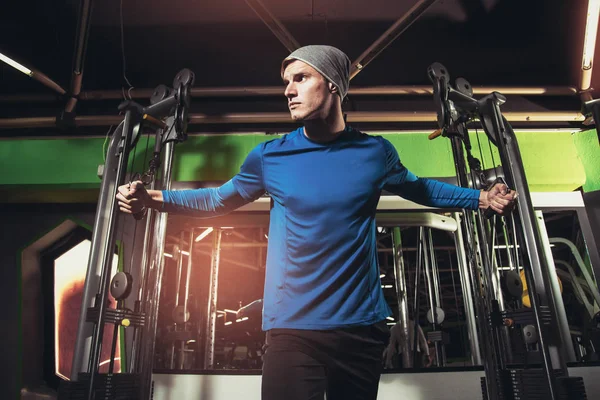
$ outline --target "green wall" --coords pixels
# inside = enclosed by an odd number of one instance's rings
[[[58,138],[54,139],[7,139],[0,141],[0,189],[4,202],[25,201],[61,202],[66,201],[95,201],[100,180],[97,176],[97,166],[103,163],[103,150],[106,146],[105,138]],[[532,191],[571,191],[583,186],[586,191],[600,189],[600,152],[594,130],[574,134],[563,131],[537,132],[517,132],[528,181]],[[278,137],[273,135],[255,134],[225,134],[215,135],[190,136],[186,142],[177,145],[173,176],[175,181],[217,181],[226,180],[236,173],[248,152],[258,143]],[[432,141],[427,139],[427,133],[384,133],[383,135],[395,145],[404,164],[419,177],[444,177],[455,176],[449,139],[439,138]],[[499,163],[498,151],[490,152],[490,147],[484,133],[478,132],[482,151],[481,157],[476,134],[472,132],[473,155],[482,159],[485,169]],[[144,137],[139,141],[135,154],[135,166],[133,170],[143,172],[149,156],[144,156],[147,147],[151,153],[153,141]]]
[[[585,192],[600,190],[600,146],[598,137],[595,129],[585,131],[574,134],[574,141],[576,149],[585,171],[586,179],[583,188]]]

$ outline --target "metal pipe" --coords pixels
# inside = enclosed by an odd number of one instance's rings
[[[433,332],[437,330],[437,305],[435,299],[434,288],[430,258],[432,247],[429,241],[429,228],[421,228],[420,231],[421,240],[423,241],[424,269],[428,295],[429,304],[429,308],[432,314],[432,320],[431,324]],[[441,342],[434,342],[434,346],[436,357],[436,363],[438,367],[442,366],[442,360]],[[415,341],[417,341],[417,336],[415,336]]]
[[[225,113],[220,115],[190,114],[190,124],[255,124],[292,123],[288,113]],[[356,123],[409,122],[425,122],[434,123],[438,120],[435,112],[369,112],[351,111],[346,113],[349,122]],[[550,111],[548,112],[506,112],[504,115],[508,121],[515,122],[582,122],[585,118],[581,113],[573,111]],[[52,127],[56,125],[56,117],[26,117],[24,118],[8,118],[0,119],[0,129],[15,128],[31,128]],[[76,127],[93,126],[106,126],[118,124],[121,119],[117,116],[76,116],[73,121]]]
[[[179,305],[182,271],[183,271],[183,255],[180,250],[177,260],[176,280],[175,291],[175,308]],[[171,344],[170,360],[169,365],[170,369],[174,369],[175,365],[175,340]],[[185,231],[180,232],[179,244],[179,248],[182,249],[185,245]],[[192,259],[191,258],[190,248],[188,251],[188,259]],[[177,330],[177,325],[174,321],[173,327]]]
[[[146,292],[143,297],[143,305],[146,316],[146,323],[142,340],[140,344],[142,348],[140,354],[141,361],[140,365],[141,373],[141,399],[149,399],[152,388],[152,372],[154,361],[155,340],[158,320],[158,314],[164,264],[163,257],[167,223],[167,214],[156,212],[150,208],[147,218],[154,216],[154,234],[146,279],[148,283]],[[175,142],[167,142],[164,147],[164,156],[159,176],[162,180],[162,188],[168,190],[171,185],[173,157]]]
[[[545,373],[550,393],[550,399],[558,399],[558,395],[553,368],[561,369],[564,374],[568,376],[567,366],[561,356],[560,343],[551,344],[548,340],[548,332],[541,319],[542,305],[548,305],[551,310],[555,307],[552,296],[546,296],[552,289],[549,283],[547,263],[539,255],[542,248],[540,235],[537,229],[531,198],[516,137],[509,125],[505,125],[503,121],[499,103],[494,97],[490,97],[486,103],[491,112],[491,122],[499,144],[498,148],[508,186],[515,188],[520,195],[519,200],[516,204],[516,210],[519,216],[516,220],[520,246],[525,246],[527,256],[529,263],[524,268],[530,294],[530,298],[535,317],[535,325],[537,329]]]
[[[88,371],[93,332],[93,326],[86,321],[88,308],[96,305],[95,299],[97,291],[102,290],[100,278],[104,270],[112,267],[112,248],[109,243],[115,229],[116,211],[114,197],[117,191],[118,184],[122,179],[127,163],[127,153],[119,150],[122,143],[130,137],[123,128],[131,126],[131,115],[126,113],[126,119],[115,131],[110,141],[95,217],[91,243],[90,256],[88,262],[81,309],[79,315],[77,333],[74,350],[70,380],[79,381],[79,373]]]
[[[300,47],[299,43],[295,39],[285,27],[266,7],[260,0],[245,0],[246,4],[250,7],[265,24],[277,38],[287,49],[290,53]]]
[[[398,322],[403,330],[403,336],[406,340],[402,343],[403,349],[402,355],[403,359],[403,365],[407,368],[413,366],[412,354],[409,340],[410,336],[409,331],[408,302],[408,296],[404,260],[402,251],[401,232],[399,227],[394,227],[392,231],[392,244],[394,252],[394,276],[397,296],[398,314]],[[414,341],[417,342],[417,337]]]
[[[431,271],[433,283],[434,295],[436,306],[442,308],[442,303],[440,295],[440,289],[439,276],[437,262],[435,254],[435,250],[432,237],[432,230],[427,228],[428,239],[428,243],[430,255]]]
[[[80,93],[82,85],[83,67],[88,38],[89,36],[89,27],[91,20],[93,0],[83,0],[80,4],[77,30],[76,45],[73,64],[73,70],[70,91],[70,95],[72,96],[66,104],[65,111],[72,112],[75,108],[77,102],[77,98]]]
[[[183,331],[187,331],[188,322],[188,313],[189,291],[190,282],[191,278],[192,264],[194,252],[193,244],[194,242],[194,229],[190,230],[189,240],[188,255],[187,261],[186,277],[184,285],[183,314],[185,321],[183,324]],[[182,340],[180,344],[179,365],[179,369],[184,370],[185,352],[186,341]]]
[[[569,325],[557,275],[549,240],[542,212],[538,210],[535,213],[536,220],[540,235],[543,252],[547,263],[549,280],[552,288],[550,295],[553,297],[553,301],[557,318],[559,335],[563,344],[562,348],[564,357],[566,362],[573,362],[577,361],[573,345],[573,341],[571,337]]]
[[[416,4],[412,7],[387,30],[370,46],[352,63],[350,71],[350,79],[354,78],[359,73],[386,48],[421,16],[433,4],[438,0],[418,0]]]
[[[473,291],[469,273],[469,267],[464,249],[466,245],[463,236],[461,226],[463,223],[460,213],[453,213],[453,217],[457,221],[459,228],[455,233],[455,241],[458,266],[457,266],[462,289],[464,306],[471,357],[473,365],[482,365],[479,341],[479,337],[477,333],[477,324],[475,316],[475,307],[473,301]]]
[[[464,238],[463,242],[469,250],[466,260],[466,272],[470,278],[472,298],[475,307],[476,319],[480,336],[480,349],[482,353],[480,359],[483,364],[487,381],[486,389],[487,399],[496,400],[500,399],[500,382],[498,382],[497,372],[501,364],[497,350],[497,341],[493,331],[488,328],[487,317],[491,311],[486,303],[482,291],[485,284],[480,273],[482,266],[481,255],[478,250],[479,245],[475,228],[474,212],[465,210],[463,214],[465,221],[462,225]],[[462,187],[469,187],[466,160],[463,148],[463,144],[459,138],[455,136],[450,139],[456,171],[458,185]],[[469,139],[465,132],[465,138]]]
[[[283,88],[278,86],[251,86],[247,87],[214,87],[192,88],[191,93],[193,98],[248,97],[260,97],[283,96]],[[495,91],[507,95],[560,96],[576,96],[579,92],[576,87],[568,86],[479,86],[473,88],[473,95],[486,95]],[[353,96],[433,96],[433,90],[431,85],[424,86],[420,85],[399,85],[397,86],[376,86],[354,87],[350,88],[348,94]],[[92,101],[123,100],[123,92],[119,89],[109,89],[107,90],[92,90],[79,92],[78,101]],[[57,96],[42,94],[15,94],[0,96],[0,103],[7,102],[49,102],[58,100]],[[146,88],[135,88],[128,92],[132,99],[148,99],[154,93],[154,89]]]
[[[124,181],[127,165],[129,151],[129,147],[135,124],[133,113],[127,109],[123,123],[123,134],[122,152],[120,156],[114,181],[110,179],[112,186],[112,190],[107,192],[108,198],[106,201],[107,212],[105,216],[109,218],[106,238],[102,252],[103,265],[98,290],[98,295],[96,295],[94,307],[98,308],[98,317],[94,327],[94,333],[92,337],[88,370],[90,375],[87,395],[89,400],[93,400],[95,395],[94,388],[96,375],[98,371],[102,345],[106,312],[111,275],[112,265],[112,261],[114,254],[116,222],[118,209],[115,199],[118,189],[119,183]],[[82,306],[82,315],[88,314],[86,307]]]
[[[188,252],[189,254],[187,261],[186,278],[184,284],[183,312],[187,316],[188,307],[189,293],[189,289],[191,277],[192,265],[194,249],[194,229],[190,229]]]
[[[422,232],[424,228],[420,226],[419,230],[418,245],[416,267],[415,278],[414,291],[413,314],[414,327],[413,330],[413,343],[412,357],[415,362],[417,358],[418,338],[418,333],[420,310],[420,299],[419,286],[421,271],[422,258],[424,250],[423,242],[422,238],[423,238]],[[410,335],[406,338],[410,343]]]
[[[139,265],[139,284],[137,300],[139,311],[143,310],[146,304],[144,297],[148,290],[149,282],[147,278],[147,267],[150,263],[151,252],[154,245],[153,241],[156,224],[155,220],[157,213],[152,210],[149,210],[146,220],[143,243],[142,248],[141,261]],[[138,372],[142,369],[143,356],[143,339],[144,331],[148,329],[135,327],[134,330],[134,337],[131,348],[131,356],[130,373]],[[165,134],[165,129],[160,129],[155,132],[155,144],[161,143],[163,134]],[[157,188],[155,179],[151,181],[149,189],[153,190]],[[172,126],[174,122],[174,116],[167,119],[168,126]],[[165,183],[170,186],[170,182]]]
[[[209,294],[207,304],[207,309],[204,330],[205,345],[204,364],[204,369],[212,369],[214,366],[215,335],[217,312],[218,280],[220,261],[221,243],[223,229],[219,228],[214,231],[213,248],[211,262],[211,268],[209,282]]]
[[[549,243],[558,243],[566,245],[568,247],[576,261],[583,276],[590,289],[591,292],[599,308],[600,306],[600,293],[597,288],[597,285],[587,269],[583,260],[579,252],[575,246],[572,242],[566,239],[558,237],[554,237],[549,239]]]

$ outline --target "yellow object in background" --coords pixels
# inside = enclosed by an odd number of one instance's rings
[[[524,307],[531,308],[531,304],[527,288],[527,282],[526,282],[524,270],[521,270],[519,274],[520,278],[521,278],[523,290],[522,299],[522,303]],[[557,277],[559,285],[560,292],[562,295],[563,289],[562,282],[559,277]]]

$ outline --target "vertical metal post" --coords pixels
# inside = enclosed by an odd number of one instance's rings
[[[146,290],[143,296],[142,304],[146,317],[146,323],[141,341],[140,362],[139,366],[141,370],[141,400],[150,399],[152,384],[152,373],[154,361],[155,340],[158,320],[158,314],[164,264],[164,247],[166,235],[167,219],[167,213],[160,213],[149,210],[147,218],[155,217],[153,234],[154,233],[146,276]],[[170,189],[173,156],[175,143],[169,141],[165,146],[161,174],[164,189]]]
[[[132,111],[127,111],[124,121],[114,133],[110,143],[102,181],[92,236],[90,255],[88,262],[82,302],[72,363],[71,381],[79,381],[79,372],[96,372],[102,338],[106,301],[114,251],[117,209],[115,201],[119,183],[123,182],[126,170],[130,143],[134,126]],[[95,305],[100,308],[99,319],[94,326],[86,321],[88,308]],[[101,293],[101,302],[96,302],[96,293]]]
[[[455,242],[458,268],[463,297],[465,315],[470,348],[471,358],[473,365],[482,365],[480,349],[479,338],[477,331],[477,324],[475,314],[475,306],[473,300],[473,291],[469,271],[469,266],[466,255],[464,250],[466,245],[463,237],[462,228],[463,223],[461,213],[455,212],[452,217],[457,221],[458,228],[455,233]]]
[[[183,331],[187,331],[188,321],[189,317],[188,316],[189,289],[191,277],[192,265],[194,250],[194,239],[195,233],[193,227],[190,231],[188,241],[189,246],[188,249],[188,259],[186,272],[186,276],[184,284],[183,311],[183,313],[185,320],[183,324]],[[179,367],[181,371],[184,367],[185,353],[185,347],[186,343],[183,339],[180,344]]]
[[[541,240],[535,217],[530,194],[516,137],[510,126],[504,120],[500,111],[500,104],[494,96],[487,100],[487,106],[492,115],[487,115],[491,122],[497,138],[499,152],[508,185],[516,190],[521,195],[515,207],[519,217],[515,222],[519,236],[519,244],[525,248],[529,263],[525,263],[525,274],[530,294],[532,308],[534,312],[545,373],[547,378],[551,399],[556,399],[558,396],[553,368],[560,369],[568,377],[566,364],[561,356],[562,351],[560,342],[548,340],[551,334],[541,321],[542,307],[547,304],[551,311],[555,307],[553,296],[546,296],[546,293],[552,293],[552,288],[549,282],[548,272],[549,268],[539,253],[542,249]]]
[[[180,234],[179,247],[177,250],[180,254],[173,256],[177,257],[177,263],[175,293],[175,307],[179,306],[179,301],[181,285],[181,280],[183,269],[183,255],[182,251],[185,241],[185,233],[183,230]],[[175,355],[175,341],[171,342],[170,360],[169,365],[170,369],[174,369]],[[172,327],[176,330],[178,325],[174,322]],[[191,259],[191,253],[188,252],[188,259]]]
[[[435,254],[435,250],[432,237],[432,228],[427,229],[428,236],[428,240],[430,256],[431,274],[433,283],[434,297],[436,306],[442,308],[442,295],[440,287],[439,278],[439,273],[437,264],[437,260]]]
[[[479,243],[475,227],[475,217],[473,211],[464,211],[463,233],[463,242],[469,250],[467,254],[467,272],[471,272],[472,292],[472,297],[476,312],[480,344],[479,348],[482,352],[481,360],[484,367],[487,382],[486,389],[488,400],[499,400],[502,396],[501,388],[498,381],[497,372],[502,366],[501,356],[498,352],[498,341],[488,321],[491,299],[481,291],[488,288],[485,278],[482,274],[483,262],[479,249]],[[459,186],[468,187],[467,168],[462,143],[459,137],[455,136],[451,140],[452,149]],[[461,134],[467,136],[466,128]]]
[[[423,242],[424,264],[424,268],[428,294],[429,305],[432,315],[432,328],[435,332],[437,329],[437,308],[434,291],[434,285],[431,268],[430,257],[432,253],[432,243],[429,241],[430,237],[430,228],[424,228],[422,227],[420,231]],[[434,345],[436,356],[437,367],[442,366],[442,360],[441,358],[442,354],[440,346],[441,343],[436,341]],[[415,337],[415,346],[418,339],[419,338]]]
[[[401,231],[399,227],[392,228],[392,237],[394,269],[394,274],[397,297],[398,311],[398,321],[403,330],[403,336],[406,340],[402,343],[403,349],[402,355],[405,368],[411,367],[414,365],[412,361],[412,354],[409,341],[410,336],[409,331],[408,304],[408,298],[405,267],[402,249],[401,235]]]
[[[209,295],[207,304],[207,308],[205,328],[205,332],[204,336],[205,340],[204,369],[212,369],[214,365],[215,330],[216,326],[217,310],[218,278],[219,272],[222,232],[222,228],[214,229],[214,237],[211,261],[211,268],[209,282]]]
[[[420,310],[420,295],[419,291],[420,287],[420,281],[422,258],[424,251],[423,237],[422,232],[424,228],[420,226],[419,233],[417,249],[417,256],[415,276],[414,297],[414,301],[413,305],[414,309],[413,316],[414,323],[413,332],[413,342],[410,341],[410,336],[407,337],[408,344],[413,346],[412,357],[416,365],[418,342],[418,334]]]
[[[535,214],[546,261],[549,268],[549,278],[552,289],[551,294],[554,300],[555,312],[557,317],[558,329],[563,345],[562,347],[564,351],[563,358],[564,356],[567,362],[573,362],[577,361],[574,349],[563,300],[561,293],[553,257],[550,246],[550,242],[547,233],[542,212],[538,210]]]

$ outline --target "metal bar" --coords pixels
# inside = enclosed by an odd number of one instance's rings
[[[588,214],[585,207],[581,207],[576,209],[579,224],[591,265],[596,284],[595,288],[597,291],[600,287],[600,253],[599,249],[600,243],[600,234],[597,241],[594,238],[594,233],[590,221],[590,214]],[[581,193],[577,192],[580,197]]]
[[[486,391],[488,400],[501,400],[501,390],[498,380],[497,374],[500,363],[498,355],[495,351],[497,344],[496,339],[487,322],[487,317],[491,310],[485,301],[482,291],[485,284],[480,272],[482,265],[481,255],[477,250],[479,245],[475,227],[474,212],[465,210],[463,214],[464,218],[463,229],[463,242],[468,250],[468,257],[465,257],[466,263],[466,272],[470,277],[471,294],[475,308],[476,320],[480,337],[480,348],[481,354],[480,359],[484,367],[485,375],[487,380]],[[455,136],[450,139],[457,177],[458,186],[469,187],[466,161],[462,141]]]
[[[434,244],[433,245],[432,233],[432,229],[427,229],[429,250],[430,254],[431,272],[433,284],[435,302],[437,307],[442,307],[442,300],[440,296],[440,289],[439,276]]]
[[[139,287],[137,297],[138,306],[141,312],[145,308],[146,302],[144,297],[149,289],[148,270],[147,266],[151,264],[151,254],[154,243],[154,233],[156,226],[156,219],[157,213],[150,209],[146,219],[142,248],[141,259],[139,266]],[[130,372],[134,373],[141,371],[144,356],[143,351],[144,344],[143,339],[144,332],[147,332],[147,327],[141,328],[136,327],[134,331],[134,337],[131,348],[131,357]],[[158,144],[162,142],[162,138],[166,131],[158,129],[154,134],[155,138],[155,143]],[[152,180],[149,189],[156,189],[157,180]],[[174,123],[174,118],[170,117],[167,121],[169,126]],[[169,155],[167,155],[165,160],[168,160]],[[170,185],[170,181],[165,184]]]
[[[127,135],[123,128],[125,121],[115,131],[110,142],[99,197],[93,228],[90,255],[88,262],[81,309],[79,315],[77,333],[75,344],[70,377],[72,381],[78,381],[79,372],[85,372],[88,366],[86,362],[90,359],[90,351],[93,333],[93,326],[86,322],[87,308],[95,305],[95,296],[100,288],[100,277],[105,269],[112,265],[105,258],[107,254],[112,258],[112,252],[106,252],[111,234],[115,228],[114,224],[115,218],[114,199],[121,176],[119,174],[123,172],[127,162],[127,155],[123,150],[123,136]],[[130,121],[126,125],[130,127]]]
[[[494,132],[485,132],[500,139],[498,148],[508,186],[516,189],[520,196],[515,206],[519,217],[515,219],[517,232],[520,237],[518,243],[525,247],[528,260],[524,267],[531,302],[535,317],[535,324],[537,329],[545,373],[550,393],[549,399],[559,398],[553,368],[559,368],[568,376],[566,365],[560,354],[560,343],[555,343],[552,347],[548,341],[548,332],[541,322],[541,306],[547,303],[551,310],[554,306],[552,296],[546,296],[552,289],[549,284],[548,267],[539,255],[542,248],[539,232],[536,225],[533,207],[520,153],[514,133],[510,127],[504,125],[498,101],[491,96],[486,103],[491,115],[487,115],[491,120]]]
[[[452,214],[459,226],[455,234],[455,241],[459,276],[463,295],[464,306],[471,357],[473,365],[482,365],[479,338],[477,330],[477,324],[475,314],[475,308],[473,300],[473,291],[469,271],[469,267],[464,249],[466,245],[463,236],[461,225],[463,224],[460,212]]]
[[[156,212],[150,208],[147,218],[154,217],[153,237],[149,262],[147,266],[146,285],[147,289],[143,295],[142,307],[144,307],[146,318],[146,322],[141,343],[140,362],[139,366],[141,370],[141,399],[150,399],[152,388],[152,373],[154,362],[155,339],[157,328],[160,297],[164,267],[164,261],[163,257],[167,223],[167,214]],[[164,147],[164,155],[160,173],[162,189],[170,189],[172,174],[172,167],[175,142],[167,142]]]
[[[117,214],[118,210],[115,198],[118,191],[118,187],[119,183],[124,181],[127,165],[129,151],[129,147],[135,124],[133,112],[127,109],[123,123],[123,138],[121,154],[117,168],[116,179],[112,182],[112,189],[106,194],[111,197],[106,200],[107,218],[109,219],[106,240],[102,249],[102,253],[103,266],[94,306],[98,308],[98,319],[95,323],[91,345],[88,371],[90,375],[88,391],[88,400],[94,400],[94,385],[100,357],[102,344],[105,320],[105,312],[107,308],[108,295],[112,268],[112,261],[114,254],[114,248],[116,241],[115,235]],[[88,309],[82,305],[82,313],[85,315]],[[85,324],[85,316],[83,322]]]
[[[394,227],[392,231],[392,244],[394,252],[393,263],[394,261],[394,275],[397,298],[398,312],[398,322],[402,328],[404,337],[406,340],[402,343],[403,349],[402,355],[403,359],[403,364],[406,368],[414,366],[410,346],[409,337],[410,339],[409,330],[408,303],[408,296],[404,260],[402,251],[401,232],[399,227]]]
[[[80,93],[82,85],[83,70],[83,66],[89,33],[89,28],[91,20],[93,0],[83,0],[80,4],[77,30],[76,45],[73,64],[73,70],[70,89],[71,98],[66,102],[65,111],[72,112],[75,108],[77,101],[77,97]]]
[[[416,266],[414,290],[413,315],[414,326],[413,333],[413,339],[412,346],[413,344],[412,357],[415,362],[417,358],[418,340],[418,333],[420,310],[420,296],[419,287],[421,271],[424,249],[423,236],[422,232],[424,228],[420,226],[419,233],[418,242],[418,246]],[[407,336],[407,341],[411,342],[410,341],[410,336]]]
[[[177,259],[176,281],[175,288],[175,308],[179,305],[182,271],[183,273],[183,255],[180,250]],[[169,365],[170,369],[174,369],[175,365],[175,341],[171,342],[171,347],[170,360]],[[180,232],[179,245],[179,249],[183,249],[185,245],[185,231]],[[192,259],[191,258],[190,248],[188,251],[188,259]],[[177,325],[178,324],[174,323],[174,329],[177,329]],[[193,238],[190,239],[193,240]]]
[[[292,123],[288,113],[225,113],[220,115],[190,114],[190,124],[216,124],[253,124]],[[435,112],[398,112],[394,111],[372,112],[350,111],[346,113],[349,122],[356,123],[411,122],[421,122],[436,123],[437,119]],[[557,111],[539,112],[508,112],[503,115],[511,122],[582,122],[585,118],[581,113],[573,111]],[[15,128],[32,128],[53,127],[56,123],[56,117],[26,117],[24,118],[8,118],[0,119],[0,129]],[[117,116],[76,116],[73,121],[76,127],[93,126],[106,126],[118,124],[121,119]]]
[[[553,301],[555,308],[554,312],[556,313],[558,325],[558,330],[562,343],[563,355],[567,362],[576,362],[576,358],[565,308],[561,292],[555,265],[545,224],[542,212],[538,210],[535,213],[536,220],[540,235],[543,253],[547,262],[549,279],[552,290],[550,294],[553,296]]]
[[[183,309],[183,314],[185,321],[183,324],[183,331],[187,331],[188,321],[188,313],[189,291],[191,276],[192,266],[194,251],[194,238],[195,234],[194,229],[190,229],[189,239],[188,256],[187,261],[186,276],[184,286]],[[180,344],[179,365],[179,369],[183,370],[184,366],[185,356],[185,341],[182,340]]]
[[[573,255],[585,280],[587,283],[599,308],[600,306],[600,294],[597,288],[597,284],[593,279],[587,269],[584,262],[575,245],[570,241],[564,238],[554,237],[549,239],[549,243],[558,243],[566,245],[569,249]]]
[[[221,244],[222,234],[223,230],[219,228],[214,231],[214,245],[212,253],[210,277],[209,280],[209,294],[207,304],[207,308],[204,337],[205,341],[204,369],[212,369],[214,366],[215,334],[217,313],[218,279],[220,262]]]
[[[420,0],[412,7],[387,30],[368,48],[352,63],[350,74],[350,79],[354,78],[359,73],[399,36],[419,18],[430,6],[434,4],[437,0]]]
[[[260,0],[244,0],[247,4],[258,16],[266,25],[282,44],[286,47],[290,53],[300,47],[299,43],[294,38],[291,34],[284,26],[265,6]]]
[[[206,98],[233,97],[283,96],[283,87],[275,86],[251,86],[249,87],[215,87],[191,88],[191,97]],[[479,86],[473,88],[473,95],[486,95],[495,91],[507,95],[561,96],[575,96],[579,93],[577,87],[567,86]],[[375,86],[355,87],[349,88],[349,96],[433,96],[433,90],[431,85],[423,86],[417,85],[397,86]],[[122,100],[123,96],[121,89],[110,89],[108,90],[92,90],[80,92],[78,101],[93,101]],[[0,103],[7,102],[50,102],[58,100],[58,96],[43,94],[15,94],[0,96]],[[128,92],[132,99],[146,99],[152,96],[154,89],[146,88],[135,88]]]
[[[430,228],[421,228],[420,233],[421,239],[423,242],[424,266],[424,270],[427,287],[427,292],[429,303],[429,309],[432,314],[432,320],[431,324],[433,332],[437,330],[437,304],[435,300],[436,298],[434,291],[435,291],[432,275],[431,258],[432,248],[429,240],[431,237],[429,234]],[[438,367],[442,365],[442,351],[440,346],[441,342],[434,342],[434,346],[436,357],[436,363]],[[417,340],[417,336],[415,336],[415,343]]]

